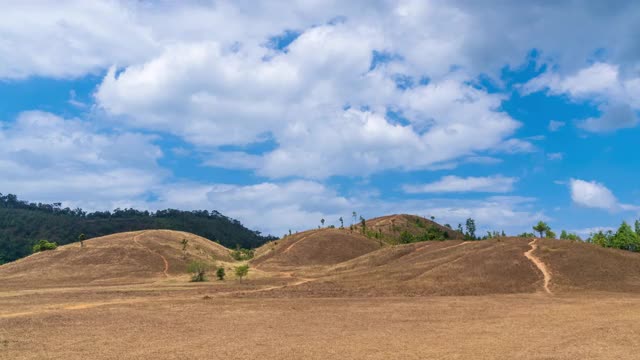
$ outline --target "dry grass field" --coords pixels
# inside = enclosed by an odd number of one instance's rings
[[[640,255],[566,241],[508,238],[474,242],[456,240],[387,246],[345,230],[326,230],[302,233],[264,246],[252,262],[249,278],[241,283],[231,275],[235,263],[225,248],[194,235],[168,231],[149,231],[119,234],[86,241],[84,249],[73,243],[50,252],[40,253],[0,267],[0,359],[486,359],[637,359],[640,346]],[[191,283],[185,271],[188,258],[212,261],[228,269],[228,280]],[[189,239],[187,250],[182,250],[182,239]]]

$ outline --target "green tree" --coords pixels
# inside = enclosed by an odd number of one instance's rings
[[[321,226],[324,227],[325,221],[325,219],[323,218],[319,221],[321,222]]]
[[[636,234],[640,239],[640,220],[636,220],[635,223],[635,230]]]
[[[32,249],[33,253],[37,253],[38,252],[52,250],[56,249],[58,245],[54,242],[50,242],[46,240],[40,240],[39,242],[34,245]]]
[[[352,214],[352,225],[355,225],[357,217],[357,215],[356,211],[353,211]]]
[[[216,271],[216,275],[219,281],[223,281],[226,275],[224,267],[218,267]]]
[[[612,242],[612,246],[616,248],[635,251],[638,249],[639,242],[638,237],[636,233],[626,221],[623,222],[613,237]]]
[[[340,216],[339,221],[341,225],[340,224],[340,229],[344,229],[344,221],[342,216],[341,218]]]
[[[606,232],[606,233],[601,230],[596,233],[592,234],[588,241],[594,244],[604,247],[610,247],[612,246],[613,234],[610,230]]]
[[[466,221],[466,227],[467,233],[466,231],[465,237],[469,240],[475,240],[476,238],[475,231],[476,233],[476,227],[475,222],[472,218],[468,218]]]
[[[544,222],[539,220],[538,224],[533,227],[533,229],[534,231],[539,233],[541,238],[543,237],[543,234],[552,229]]]
[[[415,237],[410,233],[406,230],[405,230],[401,232],[399,239],[400,243],[405,244],[411,243],[415,241]]]
[[[366,234],[366,221],[361,215],[360,217],[360,221],[362,228],[362,233],[365,234]]]
[[[84,246],[84,240],[86,240],[86,235],[83,233],[82,233],[78,236],[78,240],[80,243],[81,248],[85,247]]]
[[[554,232],[550,229],[549,229],[545,231],[545,238],[554,239],[556,239],[557,236],[555,232]]]
[[[248,275],[249,269],[249,265],[245,264],[246,265],[243,265],[235,267],[235,273],[236,277],[239,279],[240,283],[244,277]]]
[[[198,260],[192,260],[187,267],[187,272],[192,275],[191,282],[202,282],[207,280],[206,275],[210,268],[209,264],[205,262]]]

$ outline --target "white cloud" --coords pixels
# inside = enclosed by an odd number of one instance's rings
[[[604,185],[595,181],[588,181],[577,179],[571,179],[569,185],[573,202],[583,207],[604,209],[610,211],[618,211],[622,210],[627,211],[636,211],[640,209],[638,206],[620,203],[611,191]]]
[[[608,63],[595,63],[571,75],[564,76],[554,73],[547,72],[532,80],[523,86],[524,94],[544,90],[554,95],[564,94],[577,101],[590,101],[596,103],[601,113],[600,117],[594,117],[578,121],[577,126],[589,132],[611,132],[620,129],[635,127],[640,121],[638,115],[640,110],[639,89],[640,77],[625,79],[621,77],[619,67]],[[551,131],[560,124],[552,121],[549,126]]]
[[[558,131],[563,127],[567,124],[566,123],[562,121],[559,121],[551,120],[549,123],[548,127],[549,131],[554,132]]]
[[[470,177],[446,176],[435,182],[421,185],[403,185],[404,192],[415,194],[416,193],[436,193],[459,192],[477,192],[500,193],[512,192],[514,184],[519,179],[511,177],[505,177],[500,175],[485,177]]]
[[[161,150],[153,144],[154,137],[133,133],[101,133],[92,128],[90,124],[74,119],[64,119],[48,113],[40,112],[26,112],[19,115],[15,122],[7,124],[0,131],[0,171],[3,175],[0,179],[0,187],[4,192],[13,193],[32,201],[65,201],[71,204],[102,208],[106,206],[121,204],[123,200],[132,203],[158,184],[164,176],[164,171],[158,167],[156,162],[162,155]]]
[[[547,155],[547,159],[553,161],[558,160],[562,160],[564,157],[564,153],[560,152],[556,152],[558,153],[548,153]]]

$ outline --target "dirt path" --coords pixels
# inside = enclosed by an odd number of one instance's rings
[[[133,241],[138,245],[144,248],[148,251],[152,253],[161,257],[164,263],[164,266],[163,273],[165,277],[169,277],[169,273],[168,272],[169,268],[169,264],[167,260],[164,256],[148,247],[141,244],[138,240],[140,236],[144,235],[147,231],[143,231],[143,232],[133,237]]]
[[[533,239],[529,244],[531,247],[531,249],[524,253],[524,256],[528,258],[539,270],[543,274],[544,278],[544,289],[548,294],[552,294],[552,293],[549,287],[549,284],[551,280],[551,274],[548,270],[545,264],[537,257],[533,253],[538,247],[537,243],[537,239]]]
[[[296,241],[292,244],[287,247],[283,252],[283,254],[288,253],[290,250],[301,242],[308,238],[308,237],[312,235],[310,234],[302,237],[298,240]]]

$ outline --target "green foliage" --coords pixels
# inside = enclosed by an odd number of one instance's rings
[[[233,252],[232,250],[231,257],[238,261],[242,261],[249,260],[253,258],[255,253],[253,249],[246,249],[238,247]]]
[[[557,236],[555,232],[554,232],[550,229],[549,229],[545,231],[545,238],[554,239],[556,239]]]
[[[533,229],[534,231],[539,233],[541,238],[542,238],[544,233],[551,230],[549,226],[544,222],[543,221],[539,221],[537,225],[533,226]]]
[[[615,248],[628,250],[632,251],[636,251],[640,250],[640,239],[635,231],[631,227],[630,225],[623,221],[617,232],[615,234],[612,239],[611,246]]]
[[[565,230],[562,230],[560,237],[561,240],[568,240],[575,241],[579,241],[581,240],[579,236],[575,234],[566,232]]]
[[[35,239],[46,238],[61,245],[69,244],[79,239],[78,234],[83,233],[88,239],[120,232],[154,229],[164,229],[190,232],[215,241],[219,241],[223,246],[232,247],[237,243],[246,248],[255,248],[275,238],[269,236],[265,237],[258,232],[247,229],[238,221],[227,217],[215,211],[183,211],[170,209],[151,212],[132,209],[118,209],[110,211],[87,213],[81,209],[62,208],[60,203],[51,204],[31,203],[19,200],[15,195],[0,195],[0,253],[4,254],[6,261],[12,261],[28,255],[32,252],[32,246]]]
[[[226,275],[224,267],[218,267],[216,271],[216,277],[217,277],[219,281],[223,281]]]
[[[591,235],[591,237],[586,241],[603,247],[612,247],[613,237],[613,232],[609,230],[609,231],[606,232],[600,231]]]
[[[248,275],[249,269],[249,265],[243,265],[235,267],[235,274],[237,278],[238,278],[241,282],[243,278]]]
[[[534,238],[535,236],[535,234],[533,233],[529,233],[525,232],[523,233],[518,235],[518,237],[527,238]]]
[[[192,260],[187,267],[187,272],[192,275],[191,282],[202,282],[207,280],[206,275],[210,268],[209,264],[202,261],[196,260]]]
[[[54,242],[50,242],[46,240],[41,240],[35,244],[32,248],[32,252],[35,253],[43,251],[52,250],[56,249],[58,245]]]
[[[466,228],[465,239],[468,240],[476,240],[476,234],[475,236],[476,228],[475,222],[472,218],[468,218],[466,221]]]
[[[401,232],[399,239],[400,243],[405,244],[412,243],[416,241],[415,237],[410,233],[406,230],[405,230]]]
[[[342,216],[341,218],[340,216],[339,221],[341,225],[340,224],[340,229],[343,229],[344,227],[344,220]]]

